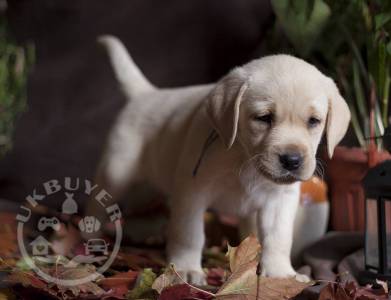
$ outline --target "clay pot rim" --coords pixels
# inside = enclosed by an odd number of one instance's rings
[[[368,152],[367,150],[360,147],[355,147],[337,146],[334,152],[333,159],[339,160],[343,160],[347,161],[352,162],[366,163],[368,160]],[[377,155],[379,160],[382,161],[382,160],[391,159],[391,154],[386,151],[382,150],[383,151],[377,151],[376,154]]]

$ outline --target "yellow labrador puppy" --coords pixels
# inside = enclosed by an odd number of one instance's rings
[[[324,130],[326,135],[329,155],[332,156],[334,148],[344,136],[350,120],[350,113],[334,82],[313,66],[300,59],[287,55],[274,55],[255,60],[241,67],[236,68],[215,84],[165,89],[157,89],[145,78],[130,57],[122,43],[114,37],[104,36],[99,41],[107,48],[114,71],[128,101],[118,117],[109,137],[108,145],[98,171],[98,180],[106,186],[116,200],[131,182],[142,180],[149,181],[170,197],[170,219],[167,237],[167,253],[169,259],[189,282],[196,284],[205,283],[205,276],[201,267],[201,254],[204,243],[203,213],[209,208],[226,213],[234,213],[244,220],[256,214],[259,238],[263,248],[261,260],[263,275],[275,277],[295,276],[300,280],[307,280],[305,276],[297,274],[292,267],[290,259],[293,224],[299,199],[300,181],[308,179],[313,175],[316,165],[315,155]]]

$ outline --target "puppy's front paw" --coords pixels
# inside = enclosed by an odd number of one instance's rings
[[[294,268],[262,268],[262,270],[261,275],[265,277],[284,278],[296,276],[297,273],[292,269]]]
[[[206,278],[206,274],[201,270],[177,270],[177,271],[181,278],[191,285],[202,286],[206,285],[207,283]],[[178,278],[176,281],[176,283],[182,283],[180,279]]]
[[[290,265],[286,265],[280,264],[281,265],[275,264],[273,267],[269,266],[265,268],[265,266],[262,270],[262,271],[261,275],[266,277],[283,278],[294,277],[297,281],[301,282],[306,283],[310,282],[311,280],[307,275],[298,273],[294,271],[294,270]]]
[[[311,281],[310,277],[308,277],[308,276],[304,274],[296,273],[295,278],[298,281],[303,283],[307,283]]]
[[[266,277],[283,278],[292,277],[296,275],[295,271],[289,262],[277,259],[273,259],[269,258],[270,259],[264,259],[262,262],[262,270],[261,275]]]

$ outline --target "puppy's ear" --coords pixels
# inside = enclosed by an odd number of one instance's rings
[[[219,81],[214,89],[208,97],[206,105],[206,111],[215,129],[228,149],[232,146],[235,140],[237,132],[239,117],[239,109],[242,98],[248,86],[245,78],[240,69],[235,69],[228,75]]]
[[[342,97],[339,92],[334,82],[332,82],[332,91],[329,97],[329,105],[326,128],[327,148],[330,159],[333,155],[334,150],[337,145],[342,139],[346,133],[347,129],[348,129],[351,116],[349,108],[346,102]]]

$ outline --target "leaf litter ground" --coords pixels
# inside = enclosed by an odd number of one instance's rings
[[[259,263],[259,256],[262,250],[257,238],[250,236],[235,247],[228,246],[228,250],[217,247],[206,249],[204,253],[204,263],[208,286],[196,287],[185,283],[173,265],[166,267],[162,250],[123,247],[109,270],[91,282],[74,286],[63,286],[59,284],[47,282],[29,269],[28,264],[22,260],[17,250],[14,219],[7,214],[1,214],[2,224],[0,224],[0,269],[1,273],[0,300],[7,299],[143,299],[178,300],[186,299],[251,300],[280,300],[293,298],[315,282],[305,283],[299,282],[294,278],[279,279],[267,278],[260,276],[262,266]],[[320,292],[319,300],[378,300],[388,299],[387,285],[381,282],[374,286],[361,287],[352,282],[345,283],[333,282],[326,285]],[[67,261],[65,257],[58,256],[56,264],[45,264],[45,262],[37,262],[48,274],[61,279],[71,279],[80,278],[95,273],[97,266],[92,264],[79,265],[73,268],[65,267]]]

